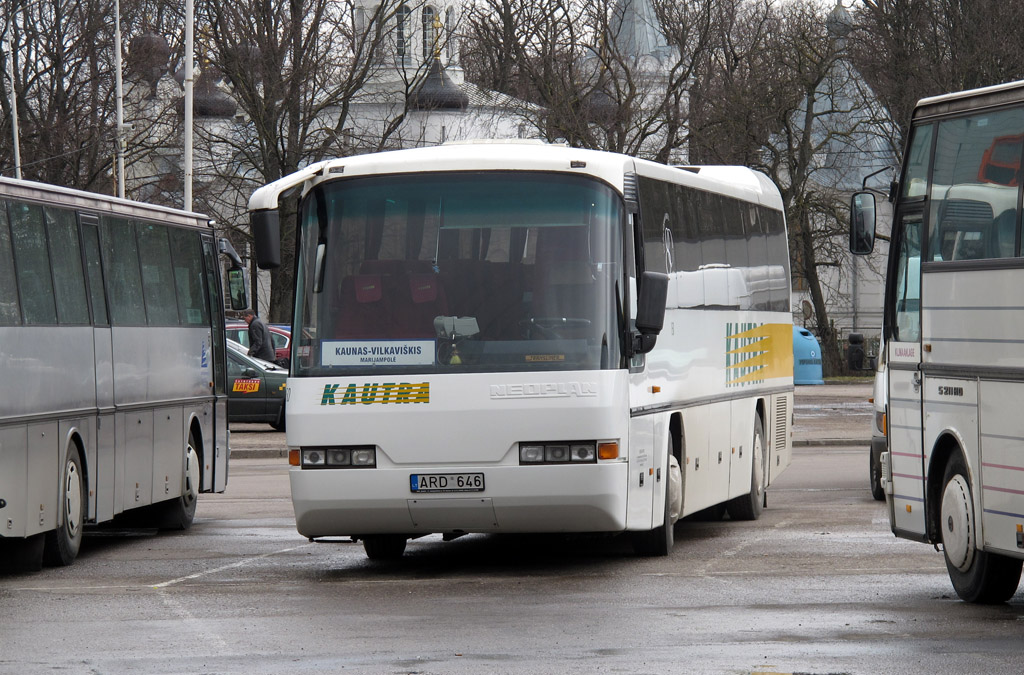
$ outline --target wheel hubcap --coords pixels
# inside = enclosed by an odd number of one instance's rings
[[[753,466],[753,476],[754,486],[758,499],[762,498],[764,487],[763,445],[761,436],[755,433],[753,445],[753,454],[752,458]]]
[[[65,508],[64,517],[66,530],[71,537],[76,537],[81,526],[82,512],[82,485],[81,476],[75,463],[69,461],[66,470],[66,478],[64,494]]]
[[[940,519],[945,525],[942,529],[942,538],[946,557],[952,565],[961,571],[967,571],[972,564],[975,548],[973,518],[973,507],[968,486],[962,475],[957,474],[947,484],[943,494]]]
[[[190,443],[186,449],[185,483],[182,498],[185,505],[189,507],[196,501],[198,495],[200,476],[199,462],[198,455],[193,447]]]

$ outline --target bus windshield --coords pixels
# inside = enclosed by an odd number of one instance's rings
[[[612,188],[591,178],[550,173],[489,171],[406,174],[346,179],[319,185],[306,195],[302,204],[296,304],[293,377],[334,374],[417,373],[604,369],[621,367],[624,357],[621,347],[624,276],[622,246],[623,201]]]

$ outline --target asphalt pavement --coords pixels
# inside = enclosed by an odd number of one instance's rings
[[[796,386],[794,396],[794,419],[792,441],[794,446],[870,446],[874,408],[870,400],[873,394],[873,385],[870,380],[863,383]]]
[[[792,444],[796,446],[869,446],[872,432],[873,406],[870,401],[872,394],[872,383],[868,381],[849,384],[830,384],[795,387],[794,402],[794,422],[792,430]],[[238,459],[287,457],[287,447],[284,433],[276,432],[268,424],[252,423],[231,424],[231,431],[236,434],[232,443],[231,457]]]

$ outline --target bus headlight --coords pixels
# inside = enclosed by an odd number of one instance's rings
[[[358,450],[353,450],[351,456],[351,462],[353,466],[360,466],[364,467],[371,466],[375,466],[375,450],[371,449],[360,449]]]
[[[302,463],[304,467],[323,467],[326,463],[326,451],[319,449],[307,449],[302,451]]]
[[[376,450],[372,447],[360,446],[362,447],[314,448],[302,448],[301,453],[302,467],[315,469],[326,468],[374,468],[376,464]]]
[[[521,443],[519,447],[519,454],[520,464],[557,464],[580,463],[597,463],[597,444],[592,441],[579,442]]]
[[[571,461],[576,462],[591,462],[595,461],[595,446],[592,444],[573,444],[570,448]]]
[[[520,463],[540,463],[544,461],[544,446],[537,444],[525,445],[527,444],[520,444]]]

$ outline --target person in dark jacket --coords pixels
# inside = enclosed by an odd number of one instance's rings
[[[247,310],[244,315],[244,319],[248,326],[249,346],[248,355],[270,362],[275,360],[275,350],[271,341],[269,329],[266,326],[251,310]]]

